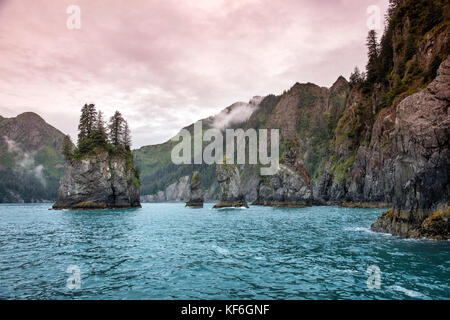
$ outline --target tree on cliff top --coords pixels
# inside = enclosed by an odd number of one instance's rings
[[[92,153],[95,149],[100,147],[110,152],[117,152],[121,153],[124,151],[130,153],[131,141],[131,135],[129,127],[126,121],[120,112],[116,111],[109,121],[108,126],[105,125],[102,112],[96,110],[94,104],[86,104],[82,107],[81,112],[80,121],[78,127],[79,132],[77,148],[72,154],[77,158]]]
[[[62,145],[62,153],[65,159],[68,160],[72,157],[73,153],[73,144],[69,135],[66,135],[63,140]]]
[[[123,144],[126,149],[129,150],[131,146],[131,135],[130,130],[128,124],[126,120],[124,120],[123,140]]]
[[[78,143],[79,143],[86,139],[91,137],[95,129],[97,121],[97,112],[94,104],[90,104],[88,105],[86,104],[82,107],[80,119],[78,127],[79,132],[78,139]]]
[[[124,132],[124,125],[125,121],[119,111],[116,111],[112,117],[111,116],[108,128],[109,126],[109,135],[110,143],[115,147],[122,145]]]
[[[108,137],[107,134],[104,120],[103,119],[103,115],[102,111],[99,111],[98,114],[95,125],[95,128],[92,134],[92,137],[95,143],[102,146],[106,145]]]

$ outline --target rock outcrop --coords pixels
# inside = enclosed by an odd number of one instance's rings
[[[213,208],[236,207],[249,207],[245,199],[244,195],[241,190],[241,184],[240,179],[239,170],[237,165],[220,164],[216,166],[216,177],[221,189],[220,200]]]
[[[393,182],[392,199],[393,209],[381,215],[372,226],[372,230],[408,237],[449,238],[449,221],[448,208],[450,193],[450,118],[449,110],[450,102],[450,56],[441,65],[435,78],[427,88],[406,98],[397,105],[395,112],[395,126],[393,134],[393,148],[397,151],[397,155],[389,169],[393,172],[392,178]],[[437,230],[448,230],[443,233]]]
[[[190,184],[190,196],[189,200],[186,204],[187,207],[203,207],[203,203],[204,201],[202,189],[201,184],[200,175],[198,171],[195,171],[192,176]]]
[[[139,181],[136,177],[132,164],[125,156],[110,156],[107,151],[102,151],[93,156],[89,156],[80,160],[72,160],[67,162],[65,168],[60,184],[57,201],[53,206],[54,209],[62,209],[66,208],[73,209],[123,208],[140,207],[139,194]]]
[[[190,192],[190,183],[189,181],[190,177],[186,175],[179,178],[176,182],[172,183],[163,190],[158,191],[156,194],[145,195],[141,196],[141,201],[144,202],[151,202],[149,203],[158,202],[183,202],[188,201]]]
[[[284,164],[280,164],[276,173],[271,176],[261,176],[257,188],[257,199],[252,204],[259,205],[279,207],[301,207],[311,205],[313,198],[313,191],[309,175],[302,162],[298,160],[299,154],[298,144],[293,140],[287,140],[283,160]]]
[[[268,177],[263,177],[260,181],[257,188],[257,199],[251,204],[255,205],[259,205],[279,207],[301,207],[311,205],[313,199],[312,196],[312,188],[307,175],[303,175],[284,165],[280,165],[279,169],[275,175]]]

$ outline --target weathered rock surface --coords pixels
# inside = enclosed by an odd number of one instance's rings
[[[175,182],[171,184],[163,190],[159,191],[155,194],[141,196],[141,201],[144,202],[184,202],[188,201],[189,197],[190,189],[190,181],[189,183],[190,177],[188,176],[182,176]]]
[[[262,177],[259,182],[257,189],[257,198],[253,203],[253,205],[260,205],[282,207],[298,207],[310,205],[313,199],[313,193],[312,188],[308,174],[306,170],[299,161],[295,169],[289,167],[281,164],[275,175],[271,176]]]
[[[189,200],[186,204],[186,206],[191,207],[203,207],[203,203],[204,201],[201,183],[199,171],[195,171],[192,176],[190,184],[190,195]]]
[[[53,206],[54,209],[62,209],[66,208],[79,209],[112,208],[119,208],[140,207],[139,194],[139,185],[134,176],[134,172],[127,166],[127,159],[123,157],[112,157],[105,151],[93,156],[79,160],[73,160],[66,163],[65,170],[60,182],[57,201]]]
[[[387,212],[377,219],[371,228],[376,231],[385,232],[406,237],[419,237],[448,238],[448,233],[437,234],[433,236],[432,225],[441,225],[440,229],[448,229],[448,216],[442,215],[441,223],[434,223],[440,216],[435,213],[440,211],[447,212],[450,195],[450,118],[449,110],[450,102],[450,56],[440,66],[437,76],[427,88],[406,98],[397,105],[395,112],[395,125],[393,133],[393,148],[397,155],[393,161],[391,166],[386,169],[392,171],[392,198],[393,210]]]
[[[221,191],[220,197],[220,201],[213,208],[236,207],[249,207],[245,199],[244,195],[241,190],[241,185],[239,171],[237,165],[220,164],[216,166],[216,177],[220,187]]]

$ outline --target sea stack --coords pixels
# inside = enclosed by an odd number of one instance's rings
[[[215,205],[214,208],[239,207],[244,207],[248,208],[248,205],[243,194],[241,190],[240,183],[240,179],[239,170],[237,166],[238,165],[220,164],[216,166],[216,177],[221,189],[220,202]]]
[[[125,208],[140,207],[140,200],[139,182],[132,164],[132,159],[122,156],[115,156],[109,155],[107,151],[99,151],[97,154],[77,160],[74,159],[66,163],[64,173],[61,179],[56,203],[53,205],[53,209],[90,209],[113,208]]]
[[[186,204],[186,207],[203,208],[203,204],[204,200],[202,193],[200,175],[198,171],[195,171],[192,176],[190,186],[190,196],[189,200]]]
[[[134,158],[130,148],[131,144],[131,137],[128,123],[117,110],[110,119],[107,132],[101,111],[97,111],[94,104],[86,104],[82,107],[79,125],[78,143],[75,148],[69,136],[65,137],[62,146],[62,153],[66,161],[64,172],[59,185],[57,200],[52,209],[90,209],[113,208],[125,208],[140,207],[140,185],[139,172],[134,166]]]

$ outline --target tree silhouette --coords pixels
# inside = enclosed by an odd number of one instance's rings
[[[123,140],[123,144],[126,149],[130,149],[131,145],[131,135],[130,130],[128,124],[126,120],[124,120]]]
[[[377,35],[375,30],[370,30],[368,34],[367,40],[366,44],[368,48],[368,62],[366,67],[367,75],[367,80],[371,83],[375,83],[378,79],[378,57],[379,49],[377,39]]]
[[[124,131],[124,123],[125,121],[119,111],[116,111],[112,117],[110,118],[109,127],[108,125],[109,131],[109,139],[111,144],[116,147],[122,145],[122,139]]]
[[[68,160],[72,157],[73,151],[73,144],[69,135],[66,135],[63,140],[62,145],[62,153],[65,159]]]

